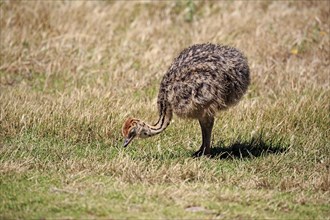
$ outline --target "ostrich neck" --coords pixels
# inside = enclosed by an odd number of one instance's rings
[[[167,127],[170,123],[173,115],[171,107],[168,104],[166,107],[166,105],[161,109],[159,109],[159,118],[156,124],[152,125],[147,125],[148,129],[148,136],[153,136],[160,133],[161,132],[167,128]]]

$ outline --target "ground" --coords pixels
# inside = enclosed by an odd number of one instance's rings
[[[96,218],[167,219],[171,218],[200,219],[330,219],[330,159],[329,102],[330,50],[330,1],[195,1],[177,1],[154,2],[147,1],[68,1],[1,1],[0,90],[0,218],[5,219],[69,219]],[[199,148],[201,135],[197,121],[174,118],[170,126],[160,135],[144,140],[136,140],[127,148],[122,148],[121,125],[129,115],[154,123],[157,119],[156,99],[160,82],[172,60],[181,50],[190,45],[205,42],[226,44],[239,48],[248,57],[251,73],[251,84],[246,95],[238,105],[219,114],[216,120],[212,140],[212,158],[192,158],[191,154]]]

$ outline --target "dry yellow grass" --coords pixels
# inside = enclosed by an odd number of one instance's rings
[[[302,2],[290,1],[259,1],[255,2],[233,1],[168,1],[155,3],[148,1],[1,1],[0,38],[0,173],[1,192],[0,217],[5,218],[127,218],[131,217],[150,218],[329,218],[330,161],[329,100],[330,55],[329,1]],[[200,136],[197,123],[176,118],[167,130],[155,138],[137,141],[127,149],[122,149],[121,124],[128,115],[134,115],[152,122],[157,118],[156,99],[160,80],[175,56],[184,48],[192,44],[204,42],[228,44],[242,50],[249,59],[252,81],[247,95],[238,106],[220,114],[214,129],[213,144],[220,160],[203,158],[199,160],[190,159],[190,153],[197,150]],[[205,211],[189,212],[189,207],[204,207]]]

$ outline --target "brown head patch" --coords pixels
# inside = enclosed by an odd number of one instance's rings
[[[132,118],[128,118],[124,123],[122,129],[122,135],[125,137],[127,137],[131,127],[135,126],[137,121],[137,119]]]

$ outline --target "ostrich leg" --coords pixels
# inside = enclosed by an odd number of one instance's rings
[[[214,123],[214,117],[212,116],[204,116],[204,117],[199,119],[199,123],[201,127],[202,135],[202,144],[199,150],[194,153],[193,156],[195,157],[199,157],[203,155],[210,155],[210,148],[212,131]]]

